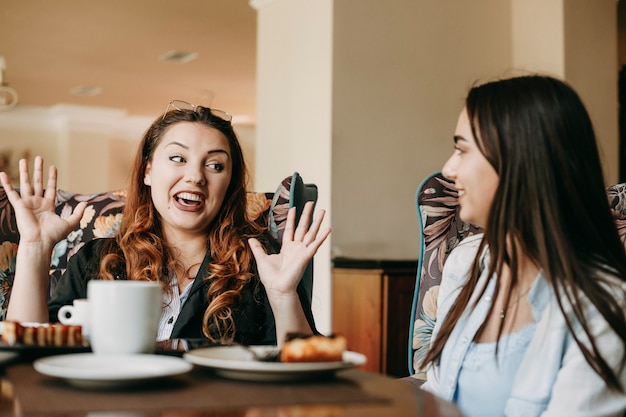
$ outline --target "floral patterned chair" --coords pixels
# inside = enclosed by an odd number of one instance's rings
[[[68,216],[79,202],[86,201],[87,206],[79,225],[64,239],[55,246],[50,267],[49,297],[52,294],[58,281],[65,270],[69,259],[87,242],[94,239],[114,236],[118,230],[126,198],[126,190],[110,191],[97,194],[77,194],[62,190],[57,190],[56,212],[62,216]],[[317,187],[313,184],[305,184],[297,172],[285,178],[278,186],[275,192],[248,192],[248,214],[253,219],[268,227],[273,236],[277,239],[281,238],[289,208],[296,205],[297,217],[299,219],[305,201],[317,201]],[[0,186],[0,321],[5,318],[15,271],[16,254],[19,243],[19,235],[15,220],[13,208],[9,202],[4,189]],[[312,298],[313,275],[313,260],[302,277],[310,299]]]
[[[445,178],[438,172],[428,176],[417,188],[415,203],[422,237],[417,273],[417,279],[414,293],[410,324],[409,343],[408,351],[409,355],[409,373],[412,377],[422,380],[426,379],[425,370],[420,369],[419,365],[429,349],[431,336],[436,320],[437,304],[437,296],[444,263],[450,253],[458,244],[464,238],[480,231],[480,229],[462,221],[458,218],[459,205],[457,199],[457,193],[452,182]]]
[[[477,227],[461,221],[458,217],[459,206],[457,200],[457,193],[452,183],[437,172],[429,176],[418,186],[416,194],[416,207],[422,236],[422,240],[417,272],[417,278],[411,314],[408,353],[408,366],[411,377],[422,381],[426,379],[425,371],[418,367],[430,347],[431,335],[436,321],[437,305],[437,296],[444,263],[451,251],[465,238],[481,231]],[[626,248],[626,182],[607,187],[608,200],[622,241]]]

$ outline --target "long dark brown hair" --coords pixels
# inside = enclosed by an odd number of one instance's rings
[[[565,83],[550,77],[532,75],[490,82],[472,88],[465,101],[473,135],[480,150],[499,175],[500,180],[484,231],[484,235],[471,269],[468,282],[462,289],[433,342],[423,364],[433,364],[439,360],[445,344],[470,301],[473,292],[486,290],[476,286],[481,272],[482,254],[486,247],[489,253],[488,276],[501,273],[504,265],[509,265],[512,276],[511,288],[518,282],[519,252],[507,250],[506,241],[515,241],[523,254],[540,267],[555,296],[568,328],[588,363],[611,388],[624,391],[618,374],[600,354],[585,312],[589,302],[595,307],[622,341],[626,345],[626,314],[619,301],[625,298],[623,286],[626,276],[626,255],[611,214],[605,189],[601,164],[591,120],[577,93]],[[584,336],[573,331],[579,324]],[[621,362],[622,370],[626,360],[623,355]],[[510,288],[505,300],[510,299]],[[589,338],[588,346],[582,342]]]
[[[119,231],[115,238],[117,245],[109,244],[100,267],[100,274],[103,279],[114,279],[122,267],[127,279],[134,280],[163,281],[169,284],[169,271],[173,271],[175,276],[184,276],[189,273],[178,260],[176,248],[171,247],[164,241],[160,217],[152,201],[150,187],[144,184],[145,169],[152,159],[155,150],[170,126],[183,122],[197,123],[216,129],[228,139],[232,164],[232,177],[220,210],[206,233],[212,259],[204,280],[211,280],[207,291],[208,307],[204,313],[203,332],[210,340],[228,341],[233,339],[236,330],[233,311],[241,296],[242,289],[252,276],[250,268],[254,258],[246,242],[248,237],[259,237],[266,231],[248,217],[246,191],[248,175],[241,147],[231,123],[213,114],[209,108],[196,107],[195,110],[173,110],[155,120],[146,132],[136,154],[132,168],[127,199]],[[169,285],[164,285],[164,290],[169,291]]]

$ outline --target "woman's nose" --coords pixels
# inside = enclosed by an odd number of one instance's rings
[[[193,184],[202,185],[206,183],[206,179],[204,173],[202,169],[198,168],[188,165],[185,175],[185,181]]]
[[[446,178],[452,180],[456,179],[456,169],[454,165],[454,161],[453,160],[454,156],[451,156],[446,162],[442,168],[442,175]]]

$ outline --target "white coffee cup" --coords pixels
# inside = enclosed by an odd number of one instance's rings
[[[161,284],[157,282],[122,280],[91,280],[88,284],[87,294],[89,302],[89,321],[90,343],[93,352],[97,354],[123,354],[152,353],[155,349],[160,315],[163,301]]]
[[[82,333],[83,337],[88,337],[89,333],[89,316],[88,318],[89,310],[89,303],[88,299],[75,299],[72,305],[65,305],[60,308],[57,315],[58,319],[62,324],[69,325],[78,325],[82,326]]]

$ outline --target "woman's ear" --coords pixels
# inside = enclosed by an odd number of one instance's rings
[[[148,186],[151,186],[151,163],[148,163],[145,170],[144,177],[144,184]]]

